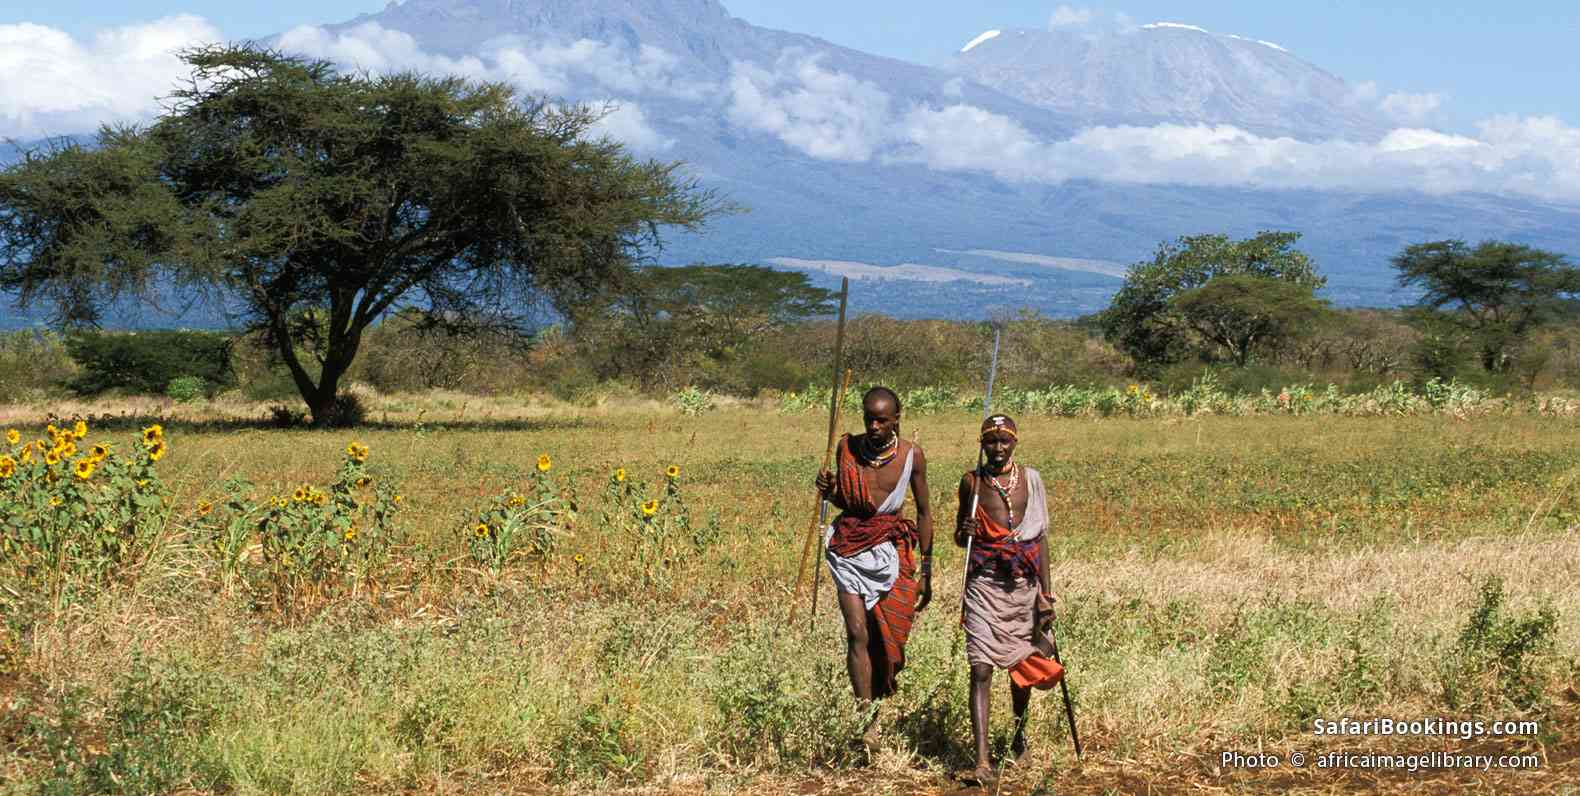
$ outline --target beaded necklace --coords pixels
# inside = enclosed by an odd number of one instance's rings
[[[869,466],[882,467],[894,459],[897,454],[899,437],[898,433],[894,433],[887,444],[874,451],[871,446],[871,435],[864,435],[861,447],[861,455],[863,459]]]
[[[1019,484],[1020,478],[1020,469],[1018,465],[1011,463],[1009,481],[1007,485],[1000,482],[997,476],[989,473],[988,477],[990,484],[999,495],[1005,504],[1010,526],[1014,525],[1015,520],[1013,508],[1010,497]]]

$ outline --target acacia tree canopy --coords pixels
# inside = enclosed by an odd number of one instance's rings
[[[1202,286],[1179,294],[1171,302],[1172,310],[1206,342],[1217,347],[1238,366],[1245,366],[1258,345],[1298,335],[1302,330],[1311,328],[1329,313],[1328,303],[1315,297],[1310,286],[1299,283],[1248,275],[1217,276]]]
[[[167,100],[166,111],[145,129],[102,130],[93,149],[64,144],[32,153],[0,175],[0,286],[16,292],[20,303],[51,302],[63,323],[93,323],[102,304],[128,294],[150,298],[156,285],[173,283],[212,291],[244,310],[247,323],[263,332],[290,371],[317,424],[333,420],[339,381],[351,364],[367,326],[394,309],[416,309],[431,321],[461,328],[513,326],[544,305],[565,310],[629,279],[633,265],[658,244],[661,225],[695,228],[722,207],[715,196],[676,174],[678,164],[636,161],[616,143],[589,136],[599,111],[521,99],[506,85],[406,73],[374,76],[337,73],[331,64],[247,47],[214,46],[185,53],[192,77]]]
[[[1541,325],[1580,310],[1580,269],[1572,266],[1559,254],[1507,242],[1486,241],[1473,248],[1457,239],[1411,245],[1392,259],[1400,285],[1424,291],[1415,308],[1417,317],[1428,327],[1448,326],[1470,336],[1479,349],[1482,367],[1489,372],[1506,372],[1512,358],[1508,354]]]
[[[1180,295],[1204,286],[1216,278],[1239,276],[1278,281],[1296,285],[1309,296],[1326,284],[1308,255],[1293,248],[1301,234],[1294,232],[1263,232],[1249,239],[1233,240],[1222,234],[1188,236],[1160,245],[1152,260],[1132,265],[1120,290],[1098,320],[1107,340],[1130,355],[1140,367],[1155,367],[1180,361],[1197,349],[1192,345],[1199,331],[1179,311],[1174,301]],[[1218,318],[1221,323],[1231,323],[1226,316]]]

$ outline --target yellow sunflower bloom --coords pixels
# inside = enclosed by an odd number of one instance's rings
[[[166,443],[161,438],[148,447],[148,454],[150,462],[157,462],[161,460],[168,450]]]
[[[398,506],[403,503],[403,495],[398,494],[393,497],[393,503]]]
[[[49,501],[49,506],[58,508],[63,504],[63,499],[58,495],[56,496],[52,496]]]
[[[511,507],[521,507],[526,504],[526,500],[524,496],[518,495],[513,495],[508,502]]]
[[[641,509],[645,517],[650,517],[656,514],[660,502],[656,499],[651,499],[641,503]]]
[[[357,532],[356,526],[352,526],[345,531],[344,536],[344,541],[349,542],[353,541],[356,538]]]
[[[9,429],[6,433],[6,440],[9,445],[17,445],[20,441],[20,432],[15,429]]]
[[[0,478],[7,479],[13,477],[16,471],[17,465],[16,461],[9,456],[0,457]]]
[[[47,465],[52,467],[60,462],[61,458],[58,450],[52,449],[44,454],[44,460]]]
[[[665,473],[666,477],[673,480],[679,477],[681,470],[679,466],[673,464],[666,468]]]
[[[21,464],[26,464],[31,462],[33,458],[33,446],[30,445],[21,447],[19,454]]]
[[[355,485],[359,488],[367,488],[373,484],[373,479],[370,477],[364,476],[356,479]]]
[[[474,531],[475,536],[480,539],[486,539],[490,533],[490,527],[485,523],[480,523],[475,526]]]
[[[77,462],[74,469],[75,476],[81,480],[88,480],[92,475],[96,466],[94,462],[88,459],[84,459]]]
[[[327,494],[319,492],[314,495],[312,499],[315,504],[319,506],[323,506],[327,504],[328,500]]]
[[[77,420],[74,425],[72,432],[72,434],[76,439],[80,440],[87,436],[88,432],[88,426],[84,420]]]
[[[211,513],[213,509],[213,505],[207,501],[199,501],[196,507],[199,516],[204,517]]]
[[[154,424],[143,429],[142,434],[143,441],[145,445],[151,447],[157,442],[163,439],[164,431],[161,424]]]
[[[307,490],[303,488],[298,488],[293,492],[292,499],[297,502],[305,502],[308,498]]]
[[[541,454],[537,460],[537,469],[541,472],[548,472],[552,467],[552,460],[548,454]]]
[[[347,456],[352,460],[361,463],[367,459],[369,452],[369,447],[358,442],[354,441],[349,443],[346,449]]]
[[[60,430],[53,423],[46,425],[46,433],[53,439],[60,437]]]
[[[78,452],[78,450],[74,442],[68,441],[59,447],[62,458],[72,458],[76,456]]]
[[[614,472],[614,480],[618,483],[623,483],[626,479],[626,469],[622,467],[616,469]]]
[[[101,462],[108,458],[109,454],[109,448],[102,444],[96,444],[90,450],[89,458],[96,462]]]

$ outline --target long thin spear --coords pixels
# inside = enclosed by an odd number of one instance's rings
[[[837,440],[839,403],[841,396],[835,381],[839,379],[843,368],[843,347],[849,284],[848,278],[842,278],[842,282],[836,339],[834,368],[831,374],[831,398],[828,439],[821,471],[829,468]],[[823,511],[823,496],[819,493],[817,506],[804,543],[791,604],[789,624],[794,624],[808,558],[812,548],[814,538],[818,531],[818,521]]]
[[[1001,328],[995,323],[994,334],[994,344],[984,406],[983,421],[990,416],[1000,348]],[[979,505],[979,499],[981,478],[984,467],[984,452],[979,442],[979,449],[976,466],[973,472],[973,492],[969,518],[974,518]],[[967,539],[965,551],[963,583],[961,601],[962,620],[965,613],[965,597],[969,579],[972,544],[974,540],[974,535]]]
[[[829,504],[825,498],[819,501],[819,512],[815,530],[817,541],[817,556],[813,559],[814,577],[811,600],[811,610],[809,618],[809,630],[814,629],[817,612],[821,572],[823,568],[822,563],[824,556],[824,536],[823,531],[826,527],[826,511]],[[846,369],[843,382],[839,389],[835,402],[836,407],[842,408],[843,396],[848,390],[852,376],[852,370]],[[838,409],[836,409],[836,429],[838,425]]]

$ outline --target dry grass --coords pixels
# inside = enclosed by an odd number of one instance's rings
[[[0,721],[0,779],[21,793],[47,774],[42,743],[24,719],[60,723],[59,695],[81,690],[89,737],[112,733],[132,671],[204,709],[207,723],[172,743],[198,766],[184,784],[240,792],[567,790],[630,788],[680,792],[943,792],[969,741],[955,611],[960,558],[941,532],[934,608],[922,615],[883,753],[870,761],[846,743],[857,716],[842,686],[840,634],[826,577],[817,626],[777,632],[811,505],[806,485],[821,449],[822,421],[744,403],[694,418],[645,402],[593,407],[436,394],[369,399],[371,426],[353,433],[267,430],[261,405],[146,402],[55,407],[58,415],[93,414],[112,439],[151,417],[164,418],[173,447],[165,469],[178,508],[166,545],[128,585],[15,626],[23,656],[0,686],[13,717]],[[1576,681],[1580,505],[1569,488],[1580,469],[1580,428],[1571,420],[1518,416],[1456,421],[1440,418],[1212,418],[1196,420],[1037,420],[1024,424],[1023,457],[1050,480],[1063,647],[1080,704],[1086,759],[1076,767],[1054,694],[1037,696],[1031,730],[1043,752],[1013,785],[1082,792],[1194,789],[1223,790],[1475,787],[1539,789],[1572,764],[1576,710],[1564,695]],[[1486,718],[1539,717],[1553,734],[1508,745],[1548,754],[1547,773],[1363,778],[1348,772],[1214,772],[1219,751],[1333,747],[1305,731],[1302,716],[1446,716],[1442,670],[1488,576],[1501,579],[1509,618],[1556,610],[1539,707],[1520,710],[1494,689]],[[246,589],[223,596],[205,552],[185,542],[193,505],[233,475],[252,480],[260,497],[329,479],[350,436],[369,444],[382,475],[403,484],[412,529],[391,586],[375,597],[341,601],[305,618],[276,616]],[[625,539],[594,526],[597,493],[616,465],[652,485],[669,463],[679,463],[694,514],[717,513],[725,537],[681,563],[674,586],[648,594],[620,585]],[[560,556],[493,577],[466,564],[460,538],[466,511],[522,481],[543,451],[584,502],[575,537]],[[952,519],[954,479],[971,463],[974,417],[949,413],[905,420],[928,452],[934,509],[941,531]],[[0,406],[0,427],[42,423],[41,410]],[[1470,743],[1393,739],[1384,747],[1411,752]],[[1009,731],[1006,704],[995,706],[997,742]],[[753,694],[767,699],[752,715],[736,712]],[[1349,688],[1358,673],[1377,681],[1372,689]],[[573,551],[593,559],[585,569],[569,563]]]

